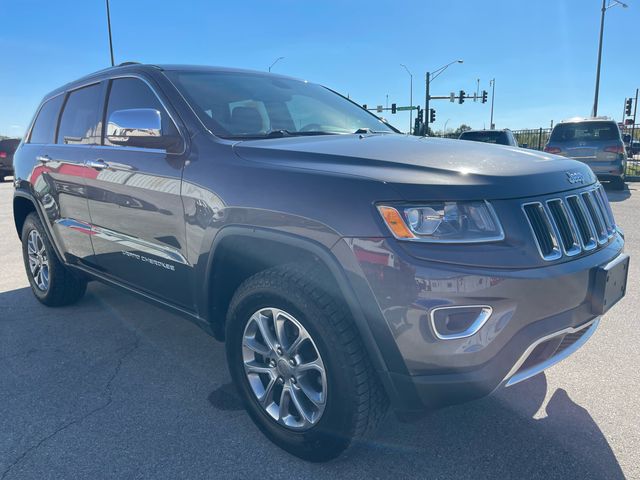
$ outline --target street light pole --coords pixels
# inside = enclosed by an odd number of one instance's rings
[[[410,108],[411,106],[410,113],[409,133],[411,133],[413,124],[412,114],[413,112],[412,89],[413,91],[412,82],[412,78],[413,78],[412,74],[409,70],[406,65],[402,64],[399,65],[401,66],[406,70],[410,77]]]
[[[490,125],[490,129],[493,130],[495,129],[495,126],[493,122],[494,108],[495,88],[495,78],[490,81],[490,83],[492,86],[492,95],[491,108]]]
[[[110,9],[109,0],[106,0],[106,7],[107,19],[108,29],[109,41],[110,53],[111,65],[113,68],[114,64],[114,58],[112,42],[112,35],[110,17]]]
[[[268,68],[268,71],[271,72],[272,67],[281,60],[282,60],[286,57],[281,56],[276,59],[275,60]]]
[[[593,117],[597,117],[599,93],[600,79],[603,42],[603,36],[605,16],[606,10],[612,7],[620,5],[624,8],[628,8],[628,5],[618,0],[609,0],[609,4],[606,0],[602,1],[599,41],[597,65],[594,101],[592,112]]]

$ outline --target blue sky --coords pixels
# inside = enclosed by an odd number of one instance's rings
[[[589,115],[593,100],[600,8],[600,0],[566,0],[406,1],[401,2],[258,0],[220,2],[212,0],[173,1],[153,0],[110,0],[116,63],[129,60],[153,63],[188,63],[233,66],[263,70],[278,56],[286,57],[274,67],[274,71],[325,84],[367,105],[384,104],[388,93],[390,103],[409,104],[409,76],[400,64],[406,64],[414,76],[414,103],[424,105],[424,73],[460,57],[465,64],[451,66],[432,85],[432,94],[443,95],[462,89],[469,93],[476,91],[476,79],[481,79],[480,89],[488,89],[489,79],[496,77],[495,122],[498,128],[534,128],[575,115]],[[42,96],[57,86],[108,65],[109,59],[104,0],[0,0],[2,69],[0,73],[0,134],[21,136]],[[640,82],[640,65],[635,44],[640,21],[640,0],[627,0],[631,8],[613,8],[607,11],[599,114],[620,118],[625,97],[633,95]],[[489,127],[490,105],[467,101],[462,105],[439,101],[433,103],[437,111],[436,129],[467,123],[477,128]],[[408,127],[408,114],[384,115],[403,130]]]

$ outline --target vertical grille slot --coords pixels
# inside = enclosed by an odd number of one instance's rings
[[[575,226],[567,211],[563,202],[559,199],[555,199],[547,201],[547,206],[557,229],[565,254],[571,256],[580,253],[581,249]]]
[[[569,196],[567,199],[567,203],[575,221],[582,243],[582,245],[585,250],[589,250],[595,248],[596,244],[596,239],[595,234],[587,217],[588,213],[583,205],[584,205],[577,196]]]
[[[605,243],[607,236],[607,229],[600,211],[597,205],[593,191],[591,191],[582,193],[582,197],[588,212],[591,221],[596,231],[599,243]]]
[[[538,202],[526,204],[522,207],[526,215],[535,238],[540,253],[545,260],[554,260],[561,257],[561,252],[556,234],[548,215],[542,204]]]
[[[601,186],[594,190],[594,195],[603,218],[604,218],[607,231],[609,238],[615,233],[616,229],[615,220],[606,195],[602,186]]]

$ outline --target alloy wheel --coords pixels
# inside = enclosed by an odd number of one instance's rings
[[[245,327],[243,335],[243,356],[244,370],[249,384],[259,404],[268,415],[282,426],[295,430],[306,430],[314,426],[321,418],[325,408],[327,399],[327,378],[324,364],[316,345],[308,332],[295,317],[280,309],[271,307],[260,309],[251,316]]]
[[[43,239],[37,230],[33,230],[29,232],[27,244],[27,248],[29,268],[32,277],[38,289],[45,292],[49,289],[49,261]]]

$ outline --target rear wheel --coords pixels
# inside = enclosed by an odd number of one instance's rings
[[[625,177],[616,177],[611,181],[611,185],[614,190],[624,190],[625,186]]]
[[[30,213],[25,220],[22,231],[22,237],[23,256],[26,272],[34,294],[39,301],[48,306],[61,306],[70,304],[75,302],[83,296],[86,290],[86,281],[63,265],[58,259],[41,222],[36,213]]]
[[[261,272],[245,281],[235,294],[229,308],[227,323],[227,356],[231,374],[250,416],[267,437],[282,448],[297,456],[310,461],[326,461],[339,455],[357,439],[373,429],[387,411],[387,400],[346,308],[340,300],[322,288],[322,275],[314,268],[307,270],[293,266],[283,266]]]

